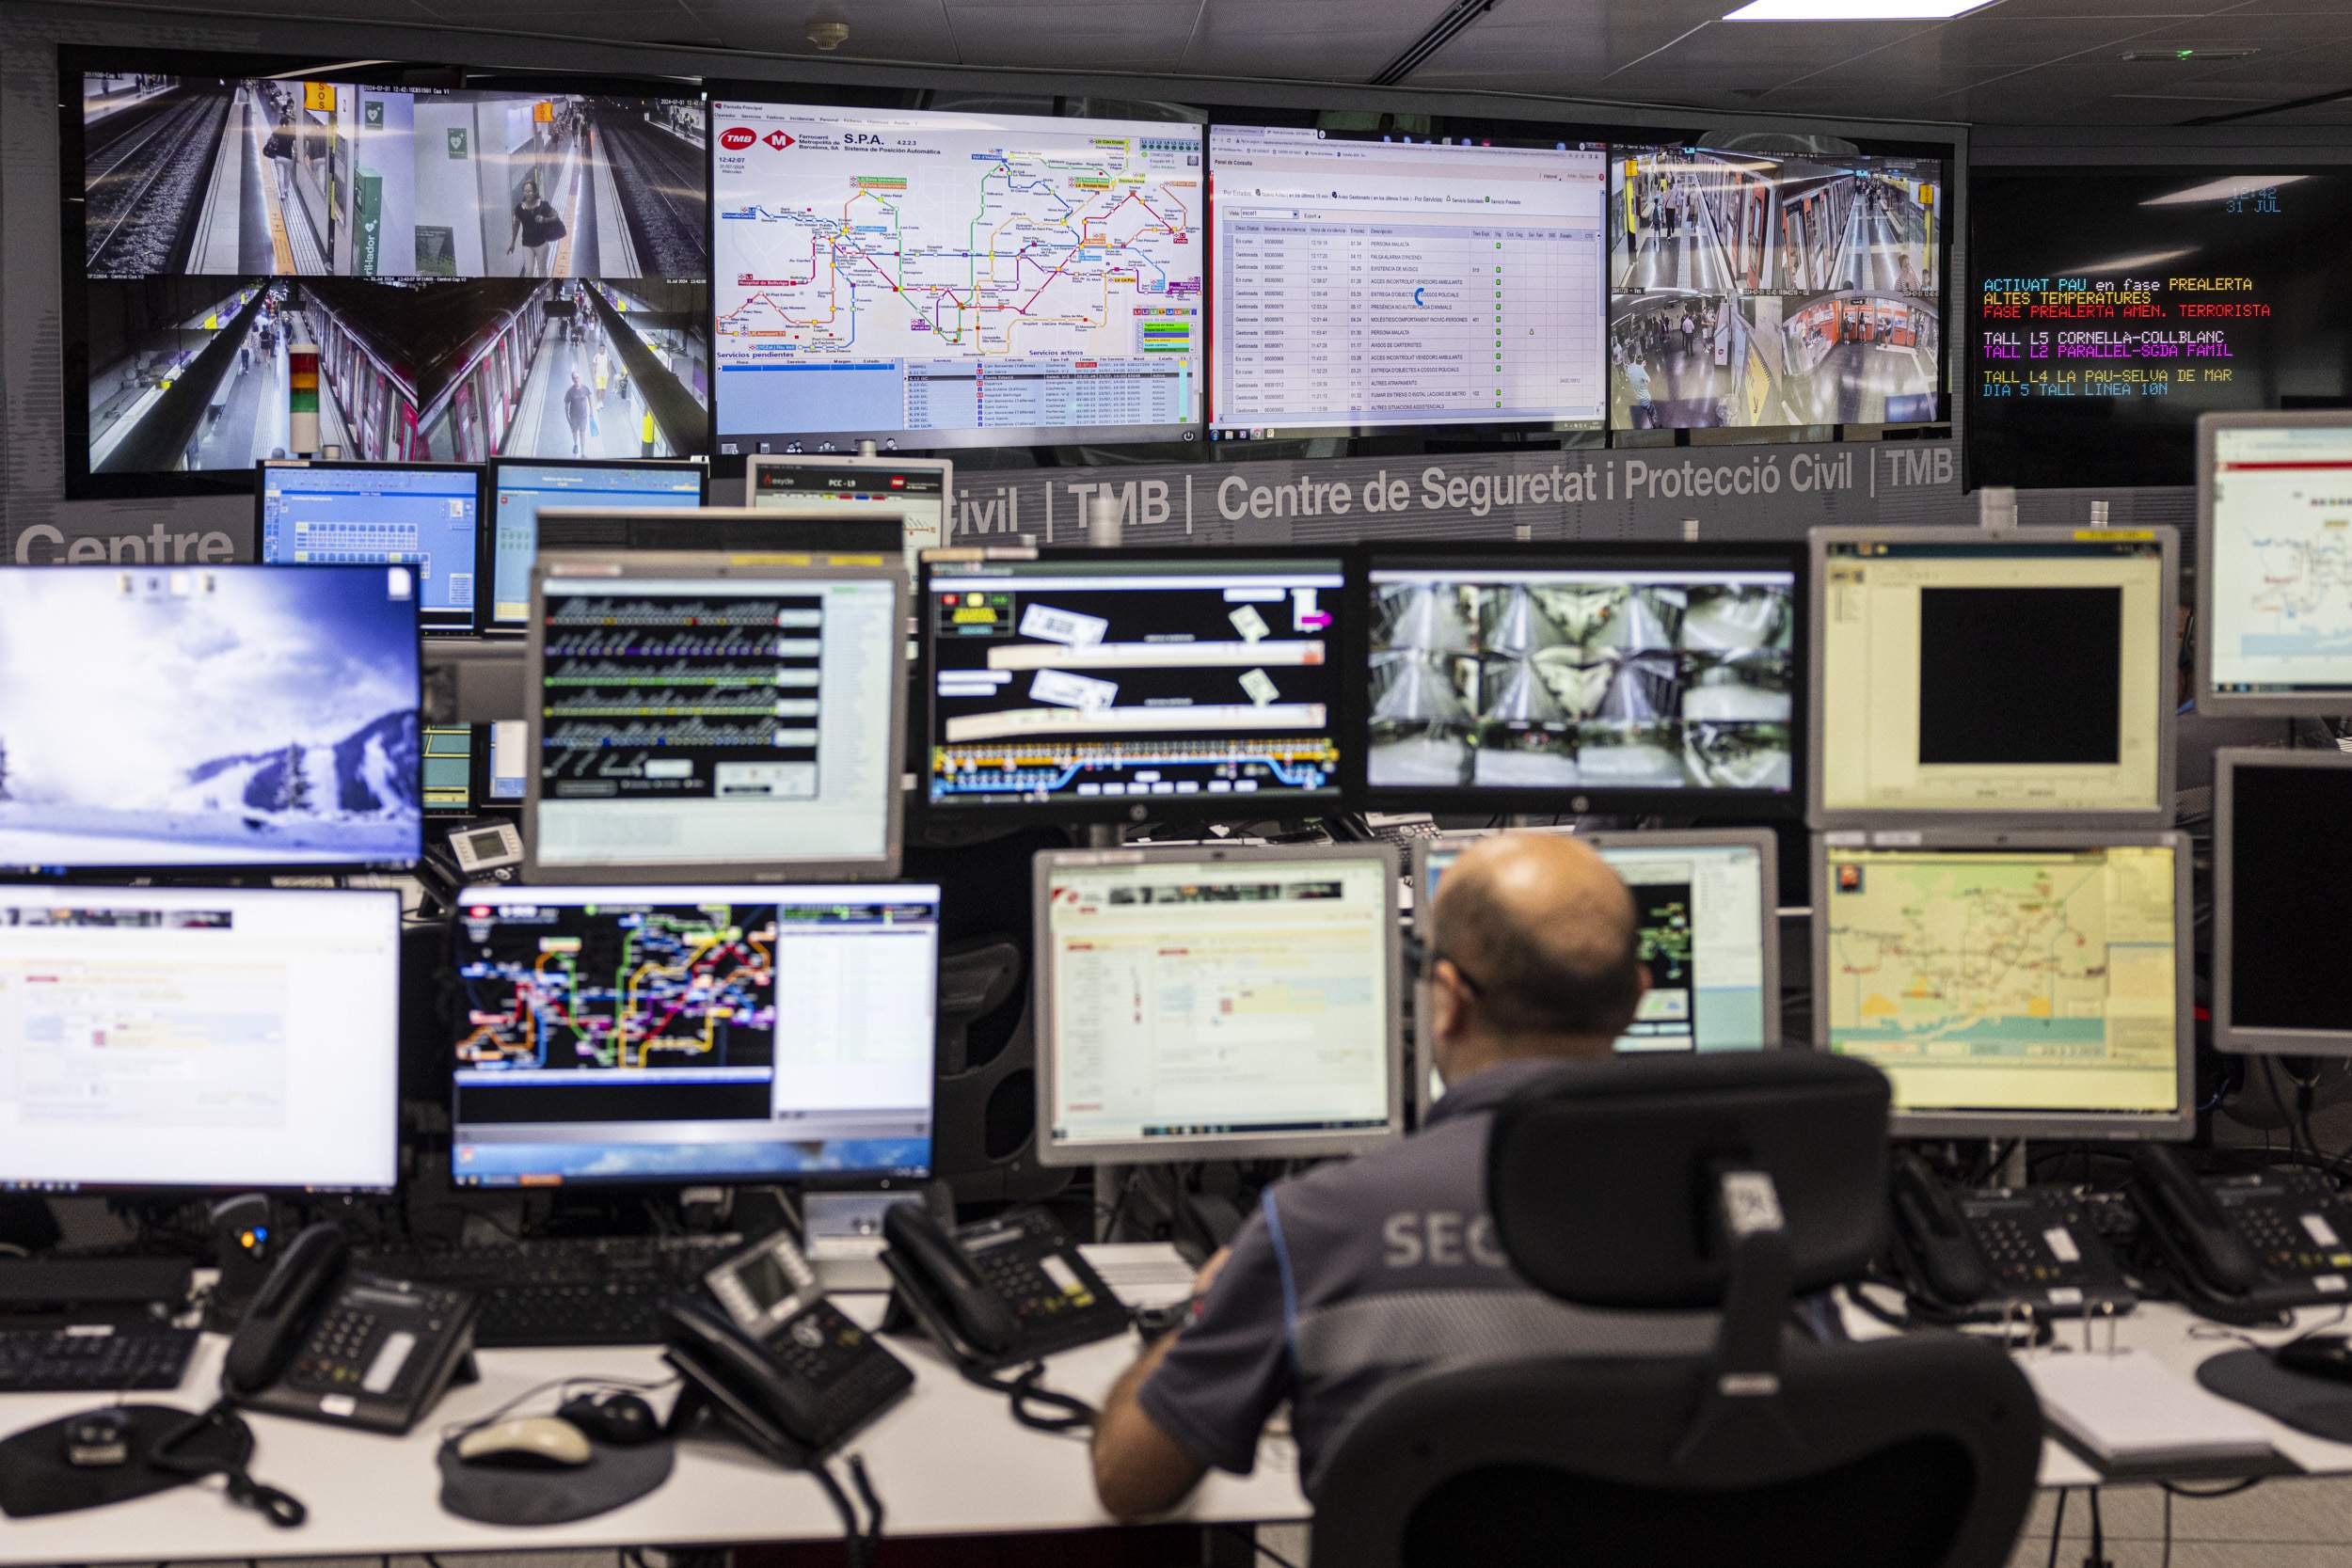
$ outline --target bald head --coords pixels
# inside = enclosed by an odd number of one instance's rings
[[[1438,1007],[1440,1033],[1450,1025],[1473,1050],[1499,1056],[1601,1054],[1629,1026],[1645,985],[1633,897],[1613,869],[1590,847],[1566,835],[1507,832],[1480,841],[1463,853],[1443,875],[1434,913],[1435,946],[1452,964],[1465,995]]]

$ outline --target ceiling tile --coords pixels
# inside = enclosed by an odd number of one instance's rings
[[[2001,7],[1984,16],[2011,20],[2048,18],[2145,18],[2153,24],[2232,8],[2232,0],[2005,0]]]
[[[1212,32],[1205,29],[1192,38],[1180,64],[1185,74],[1292,77],[1319,80],[1361,81],[1373,76],[1412,41],[1413,35],[1394,37],[1348,29],[1302,30],[1266,33]]]

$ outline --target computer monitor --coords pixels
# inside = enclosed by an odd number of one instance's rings
[[[1173,548],[1011,550],[923,562],[918,626],[928,716],[924,796],[930,812],[1051,821],[1243,818],[1315,814],[1341,802],[1339,722],[1345,681],[1334,653],[1345,612],[1345,561],[1328,549]]]
[[[391,1191],[398,1179],[399,895],[391,891],[0,887],[0,1188],[69,1193],[80,1190]]]
[[[419,716],[421,685],[415,573],[412,567],[113,566],[0,567],[0,872],[307,868],[407,870],[421,850]]]
[[[2340,752],[2296,752],[2230,749],[2216,753],[2214,848],[2213,1034],[2215,1048],[2222,1052],[2352,1056],[2352,995],[2345,984],[2352,871],[2352,755]]]
[[[2194,1132],[2191,853],[2185,834],[1932,829],[1816,837],[1814,943],[1816,1046],[1870,1061],[1892,1082],[1894,1131],[1900,1136],[2181,1140]]]
[[[476,803],[475,733],[472,725],[425,726],[422,736],[421,803],[426,816],[464,816],[471,814]]]
[[[1037,1158],[1045,1165],[1252,1158],[1310,1158],[1362,1151],[1402,1132],[1401,1005],[1395,861],[1385,845],[1052,851],[1036,857],[1034,1005],[1038,1058]]]
[[[642,511],[700,508],[707,492],[707,466],[698,461],[612,461],[509,458],[493,461],[487,474],[491,505],[492,590],[485,627],[520,632],[528,623],[530,567],[539,546],[538,513],[542,507],[625,508]]]
[[[478,601],[485,543],[481,520],[482,469],[468,465],[327,462],[267,462],[258,467],[258,530],[261,561],[266,564],[405,564],[415,570],[422,627],[429,632],[469,634],[481,625]]]
[[[1375,810],[1668,812],[1677,815],[1796,816],[1804,798],[1804,548],[1791,543],[1668,547],[1599,544],[1368,546],[1364,601],[1354,618],[1366,631],[1350,693],[1361,699],[1347,732],[1361,765],[1365,801]]]
[[[762,881],[892,875],[898,866],[903,741],[905,590],[897,563],[780,565],[712,553],[544,553],[533,567],[529,671],[532,766],[526,809],[527,863],[531,880],[671,880],[701,871]]]
[[[2196,646],[2199,711],[2221,716],[2334,716],[2352,711],[2352,413],[2340,408],[2326,412],[2201,415],[2198,422],[2199,519]]]
[[[761,456],[746,461],[747,493],[751,506],[817,518],[896,515],[909,581],[913,581],[921,552],[947,543],[953,512],[952,464],[945,458]]]
[[[466,1015],[454,1052],[452,1176],[459,1185],[652,1184],[927,1177],[931,1164],[940,892],[935,884],[474,887],[458,895],[453,942]]]
[[[498,721],[480,726],[487,734],[486,768],[479,789],[483,800],[491,805],[522,808],[527,800],[531,754],[528,722],[524,721]]]
[[[2175,532],[2168,528],[2101,530],[1884,527],[1813,530],[1813,826],[1823,829],[1871,828],[1956,815],[1985,825],[2046,823],[2150,830],[2169,826],[2173,811],[2177,571]]]
[[[1597,850],[1628,885],[1635,899],[1642,959],[1651,980],[1631,1029],[1614,1043],[1618,1053],[1738,1052],[1772,1048],[1780,1042],[1778,929],[1774,901],[1776,843],[1769,830],[1722,830],[1699,832],[1581,832],[1575,836]],[[1437,893],[1446,870],[1483,832],[1415,840],[1412,863],[1415,927],[1425,942],[1434,940]],[[1427,1042],[1422,1042],[1419,1072],[1423,1112],[1443,1092]],[[1570,828],[1538,828],[1523,832],[1571,833]]]
[[[878,513],[828,516],[739,507],[704,507],[691,511],[646,511],[631,508],[578,508],[548,506],[538,516],[538,544],[542,554],[583,550],[715,551],[747,553],[859,555],[880,563],[900,562],[898,517]]]

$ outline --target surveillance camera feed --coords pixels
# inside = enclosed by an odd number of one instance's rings
[[[1400,554],[1375,558],[1372,569],[1371,715],[1366,777],[1374,791],[1704,790],[1788,795],[1794,784],[1796,570],[1787,563],[1641,568],[1562,562],[1535,569]]]
[[[1622,430],[1921,422],[1942,419],[1942,160],[1862,156],[1799,160],[1686,148],[1617,149],[1611,164],[1610,336],[1613,426]]]
[[[176,74],[215,57],[194,55],[79,73],[80,139],[67,150],[66,180],[81,199],[69,205],[67,269],[80,288],[88,363],[87,469],[91,475],[249,469],[258,460],[305,454],[372,460],[481,461],[495,456],[660,457],[707,450],[709,392],[705,112],[699,99],[501,88],[431,87],[287,75]]]

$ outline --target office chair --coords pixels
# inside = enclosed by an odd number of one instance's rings
[[[1718,1309],[1718,1339],[1707,1354],[1490,1360],[1424,1372],[1375,1400],[1339,1438],[1315,1484],[1312,1560],[1364,1568],[1585,1563],[1618,1568],[1989,1568],[2006,1561],[2030,1502],[2042,1444],[2041,1418],[2028,1383],[1998,1347],[1946,1333],[1826,1344],[1788,1332],[1792,1298],[1856,1276],[1880,1246],[1885,1221],[1887,1083],[1874,1068],[1839,1057],[1774,1053],[1565,1065],[1497,1111],[1487,1157],[1488,1201],[1502,1251],[1532,1286],[1566,1303],[1619,1310]]]

